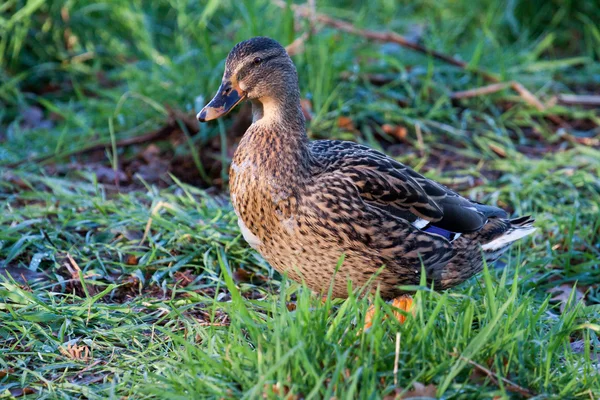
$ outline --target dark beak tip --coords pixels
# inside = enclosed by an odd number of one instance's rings
[[[206,114],[207,114],[206,110],[202,110],[197,114],[197,118],[199,122],[206,122]]]

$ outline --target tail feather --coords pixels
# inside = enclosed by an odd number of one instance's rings
[[[498,260],[505,251],[517,240],[532,233],[536,228],[532,226],[534,221],[529,215],[511,220],[499,217],[489,217],[485,225],[478,232],[462,235],[453,241],[456,251],[452,259],[444,267],[433,270],[432,278],[436,283],[436,287],[447,288],[454,286],[464,281],[483,269],[483,260],[479,249],[473,249],[474,244],[478,243],[488,265]]]
[[[510,220],[498,220],[498,226],[491,230],[496,234],[489,235],[481,242],[482,250],[485,252],[487,261],[492,261],[498,258],[512,244],[516,241],[534,232],[536,229],[533,225],[534,219],[529,216],[524,216]]]

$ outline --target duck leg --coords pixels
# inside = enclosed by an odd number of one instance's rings
[[[403,311],[407,313],[411,313],[414,315],[413,305],[413,301],[412,296],[408,295],[402,295],[392,300],[391,305],[399,310]],[[372,321],[374,317],[376,309],[375,305],[371,305],[368,310],[365,318],[365,322],[364,329],[369,329],[372,325]],[[404,323],[407,317],[404,313],[394,310],[393,314],[397,319],[400,323]],[[388,318],[385,315],[384,318]]]

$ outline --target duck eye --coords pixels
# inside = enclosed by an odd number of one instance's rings
[[[263,58],[257,57],[253,60],[254,65],[258,65],[262,63],[263,60],[261,59]]]

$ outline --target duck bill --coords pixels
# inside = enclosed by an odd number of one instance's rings
[[[225,81],[220,86],[217,93],[211,101],[198,113],[197,118],[199,122],[204,122],[216,119],[225,115],[230,111],[245,98],[246,94],[242,91],[234,87],[231,82]]]

